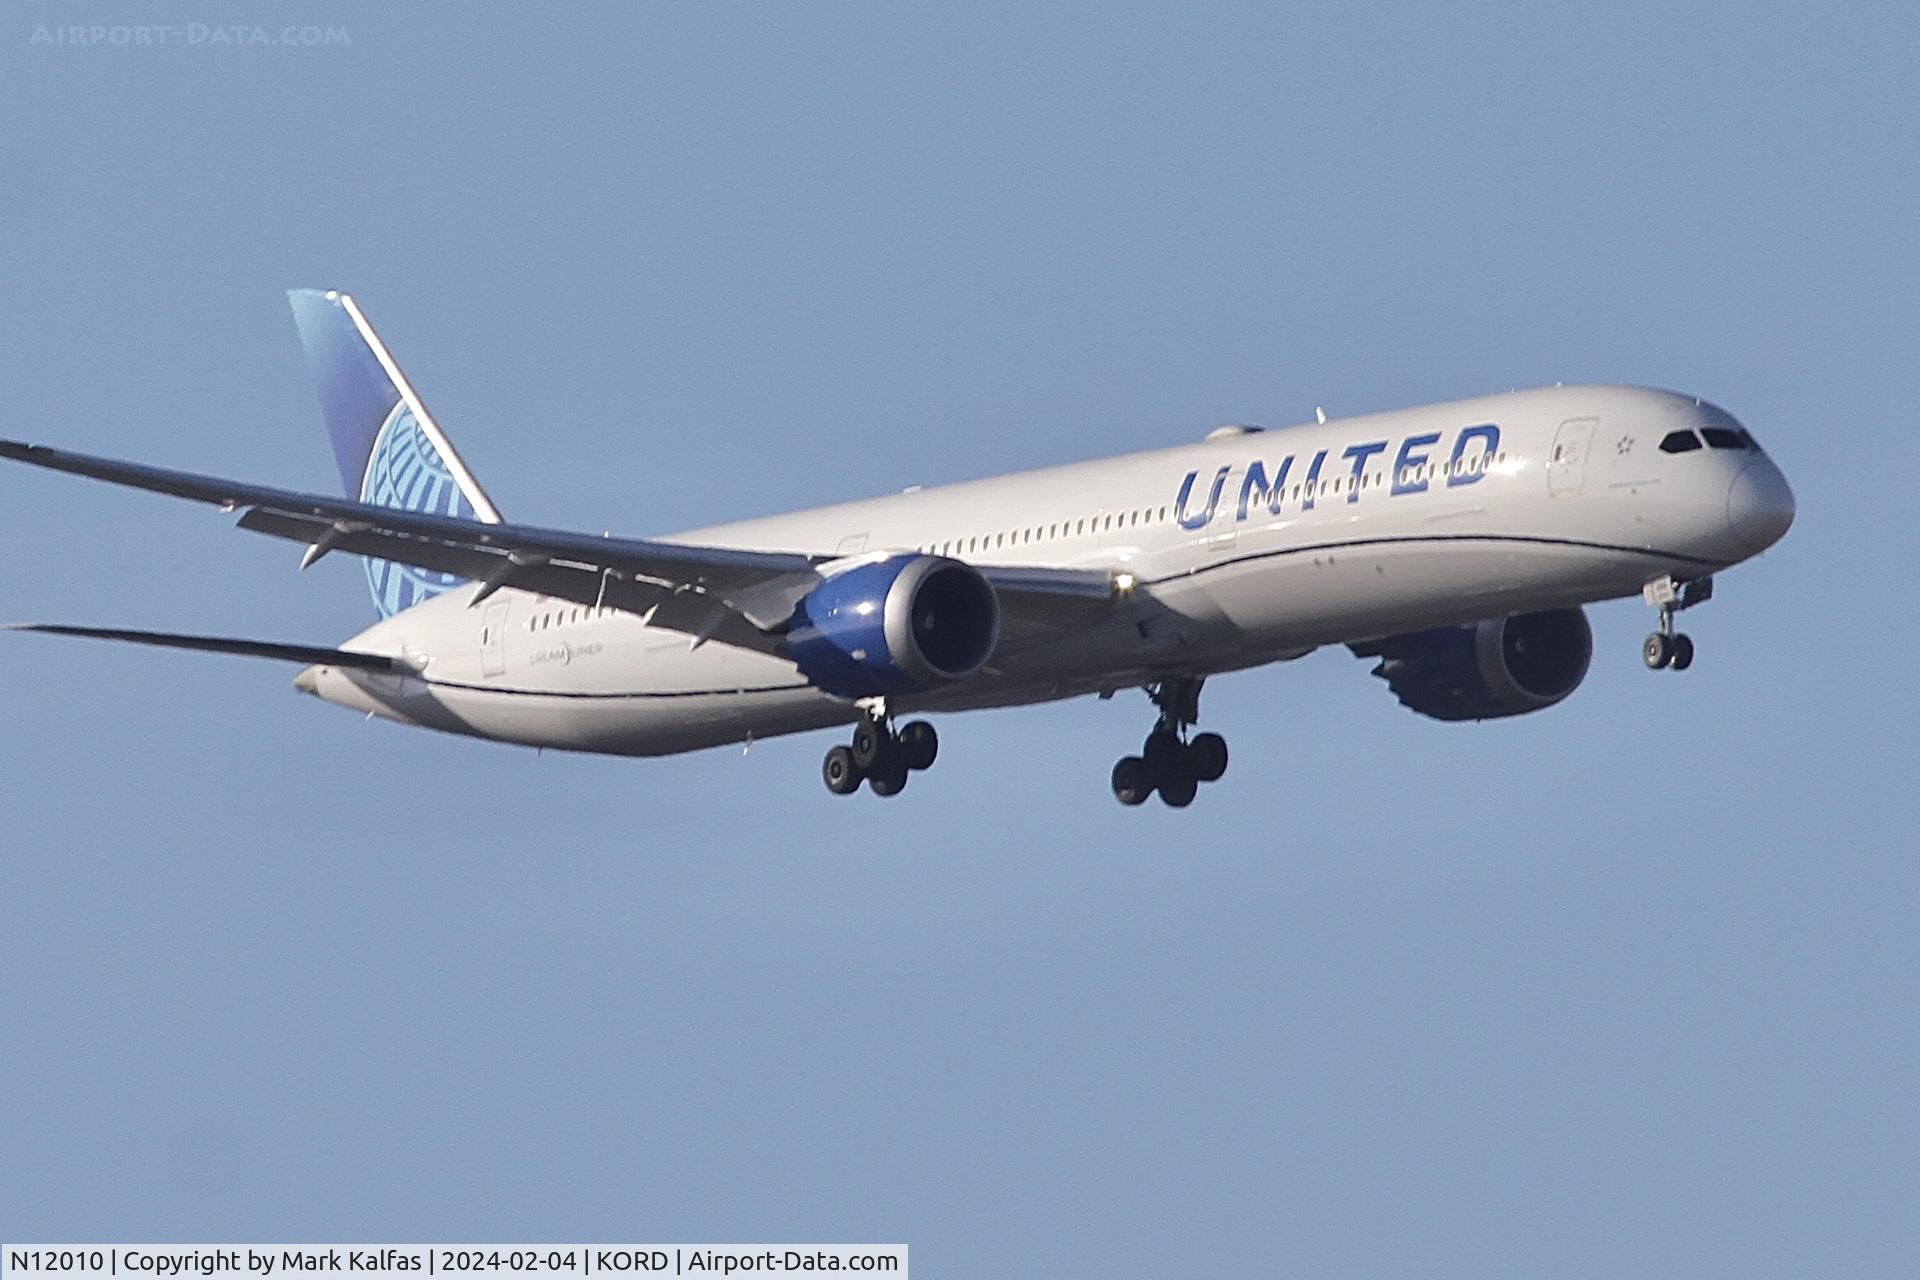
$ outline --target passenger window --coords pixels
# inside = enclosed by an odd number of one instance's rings
[[[1741,432],[1735,429],[1720,427],[1705,427],[1701,432],[1709,447],[1720,449],[1744,449],[1748,446],[1741,437]]]
[[[1674,454],[1697,450],[1702,447],[1699,439],[1691,430],[1678,430],[1670,433],[1662,439],[1658,447],[1663,452]]]

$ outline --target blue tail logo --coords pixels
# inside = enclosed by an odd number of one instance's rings
[[[363,502],[395,509],[496,523],[501,517],[429,415],[351,297],[334,291],[294,290],[289,296],[346,491]],[[370,558],[364,563],[375,606],[385,618],[463,584],[456,576]]]
[[[358,496],[362,502],[402,510],[474,520],[476,512],[409,407],[403,402],[396,405],[379,429]],[[365,568],[374,603],[386,617],[460,585],[464,580],[456,576],[366,557]]]

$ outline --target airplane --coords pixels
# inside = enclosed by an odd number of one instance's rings
[[[1113,766],[1110,789],[1122,804],[1185,807],[1228,767],[1225,740],[1197,729],[1206,679],[1346,644],[1411,712],[1449,722],[1535,713],[1563,701],[1586,677],[1594,647],[1584,605],[1640,595],[1658,614],[1641,654],[1649,669],[1686,670],[1696,651],[1674,616],[1711,598],[1714,575],[1767,550],[1789,530],[1796,502],[1781,470],[1733,415],[1692,395],[1627,385],[1554,386],[1272,429],[1224,425],[1189,443],[637,540],[508,522],[442,432],[354,300],[344,292],[301,289],[288,294],[346,496],[297,492],[3,440],[0,457],[218,506],[246,529],[303,544],[302,569],[336,553],[361,556],[379,621],[337,647],[65,624],[16,624],[12,629],[292,661],[297,690],[371,717],[539,748],[653,757],[851,724],[850,740],[826,752],[821,772],[828,791],[893,796],[936,759],[939,739],[925,716],[1143,689],[1156,715],[1142,748]]]

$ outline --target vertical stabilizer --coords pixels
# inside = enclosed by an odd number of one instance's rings
[[[352,298],[340,291],[290,290],[289,298],[347,496],[372,504],[492,523],[500,523],[501,515],[430,415]],[[375,603],[383,617],[391,615],[460,584],[460,578],[368,558],[366,571]]]

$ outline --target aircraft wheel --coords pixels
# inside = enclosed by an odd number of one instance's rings
[[[851,744],[852,761],[863,773],[872,774],[878,773],[884,757],[891,754],[892,741],[884,726],[869,717],[863,717],[854,728]]]
[[[833,747],[826,753],[822,768],[823,778],[828,789],[836,795],[847,795],[857,790],[865,776],[854,762],[852,752],[849,747],[842,745]]]
[[[926,721],[913,721],[900,728],[897,737],[898,747],[909,769],[919,771],[929,769],[937,757],[938,739],[934,727]]]
[[[1677,671],[1686,670],[1692,663],[1694,656],[1694,646],[1689,636],[1681,633],[1673,637],[1671,642],[1672,652],[1669,662],[1669,669]]]
[[[1201,733],[1193,738],[1188,747],[1190,770],[1199,782],[1208,783],[1217,781],[1226,771],[1228,760],[1227,743],[1218,733]]]
[[[904,788],[908,779],[908,770],[905,763],[896,756],[893,760],[884,763],[879,771],[869,776],[868,785],[876,796],[887,797],[899,794]]]
[[[1197,794],[1199,783],[1197,779],[1189,774],[1183,773],[1179,776],[1164,778],[1160,781],[1158,788],[1162,800],[1168,807],[1183,808],[1191,804]]]
[[[1151,732],[1144,742],[1141,756],[1150,774],[1157,779],[1166,777],[1179,771],[1178,767],[1184,748],[1177,735],[1170,730],[1162,728]]]
[[[1154,787],[1151,774],[1140,757],[1128,756],[1118,761],[1112,770],[1111,783],[1114,795],[1123,805],[1136,806],[1142,803],[1152,794]]]
[[[1670,637],[1660,631],[1649,634],[1643,643],[1643,661],[1648,668],[1654,670],[1663,669],[1670,665],[1674,654],[1674,645]]]

